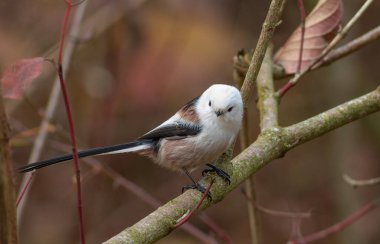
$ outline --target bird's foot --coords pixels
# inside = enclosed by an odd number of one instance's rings
[[[212,172],[214,172],[220,177],[229,185],[231,184],[231,179],[230,175],[221,169],[214,165],[210,164],[205,164],[211,169],[206,169],[202,171],[202,176],[204,176],[209,173]]]
[[[202,193],[203,195],[206,191],[206,188],[199,184],[200,183],[194,183],[196,184],[186,185],[182,187],[182,192],[183,192],[189,189],[195,189]],[[210,192],[207,193],[207,198],[211,201],[212,201],[212,197]]]

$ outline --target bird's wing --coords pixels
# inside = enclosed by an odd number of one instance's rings
[[[202,130],[201,126],[190,123],[186,123],[180,120],[176,120],[178,121],[167,122],[157,127],[144,135],[137,140],[140,140],[145,139],[158,140],[164,138],[169,138],[171,137],[180,138],[197,135]]]
[[[150,131],[138,139],[139,140],[145,139],[152,140],[158,140],[164,138],[179,139],[184,137],[193,136],[197,135],[202,129],[200,124],[199,119],[195,111],[195,107],[200,97],[196,97],[187,103],[172,117],[166,121],[162,124]]]

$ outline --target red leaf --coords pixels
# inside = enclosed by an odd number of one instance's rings
[[[40,57],[35,57],[37,58],[23,59],[19,60],[18,62],[5,69],[3,76],[1,79],[1,83],[3,91],[3,96],[7,98],[14,99],[21,99],[22,95],[22,89],[30,85],[32,81],[40,75],[42,71],[44,58]]]
[[[339,28],[342,16],[343,8],[341,0],[319,0],[313,10],[307,17],[305,23],[305,32],[303,48],[303,53],[301,63],[301,70],[305,69],[315,58],[319,56],[329,43],[335,36]],[[301,27],[299,26],[292,34],[276,54],[274,58],[275,62],[283,66],[287,74],[295,73],[296,72],[299,59],[301,36]]]

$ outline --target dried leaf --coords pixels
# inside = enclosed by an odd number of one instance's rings
[[[313,60],[321,54],[324,49],[335,36],[339,28],[342,16],[343,8],[341,0],[319,0],[313,10],[307,17],[305,21],[305,32],[303,48],[303,53],[301,63],[301,70],[305,69]],[[299,60],[300,45],[301,39],[301,26],[299,26],[292,34],[276,54],[274,58],[275,62],[283,66],[287,74],[295,73],[296,72]]]
[[[32,81],[40,75],[42,71],[44,58],[40,57],[34,57],[36,58],[25,59],[21,59],[15,64],[5,69],[3,76],[1,79],[1,83],[3,91],[3,96],[7,98],[14,99],[21,99],[22,95],[22,90],[26,87],[30,85]]]

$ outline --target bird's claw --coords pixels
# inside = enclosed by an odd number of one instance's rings
[[[199,184],[200,183],[195,183],[197,184],[186,185],[182,187],[182,192],[183,192],[189,189],[195,189],[202,193],[203,195],[206,191],[206,188]],[[208,197],[209,201],[212,201],[212,197],[210,192],[207,193],[207,199]]]
[[[229,185],[231,184],[231,179],[230,175],[221,169],[214,165],[210,164],[206,164],[206,165],[211,168],[207,169],[206,169],[202,171],[202,176],[204,176],[209,173],[212,172],[214,172],[220,177]]]

